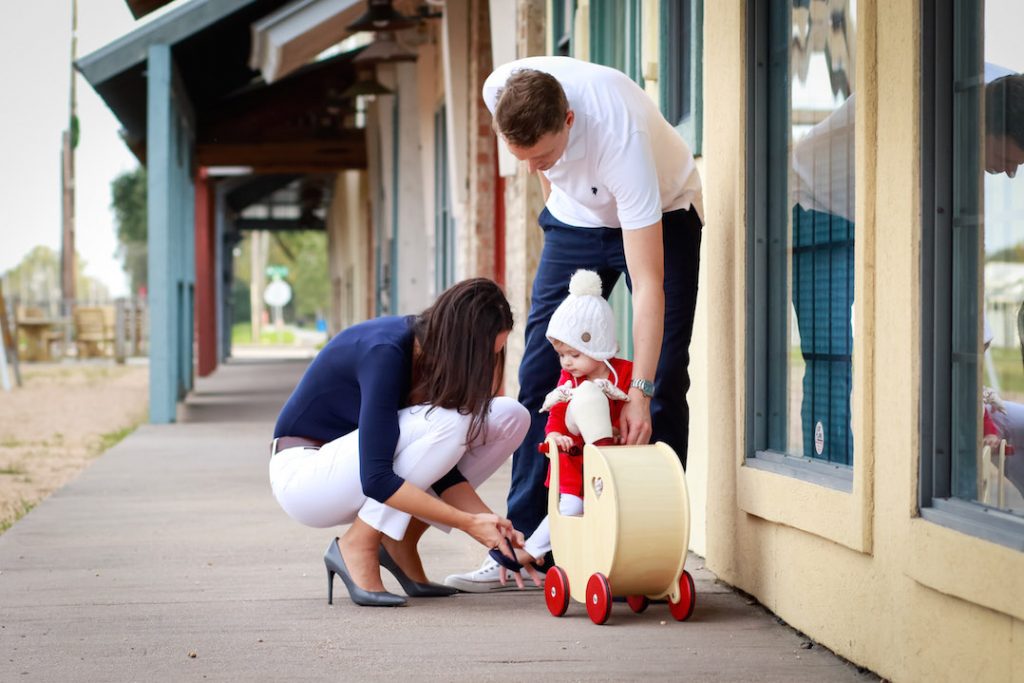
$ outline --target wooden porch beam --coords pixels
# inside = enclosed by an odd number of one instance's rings
[[[325,231],[326,227],[323,220],[313,217],[309,222],[304,224],[296,219],[262,219],[240,218],[235,221],[235,227],[240,231],[256,231],[283,232],[313,230]]]
[[[233,144],[201,143],[196,146],[196,160],[199,166],[248,166],[258,173],[315,173],[332,172],[347,169],[366,169],[366,149],[361,140],[357,145],[350,141],[335,143],[317,140],[305,141],[265,143]]]

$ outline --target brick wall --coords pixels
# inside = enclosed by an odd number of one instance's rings
[[[469,24],[471,29],[468,95],[470,99],[468,111],[469,119],[469,199],[466,248],[462,252],[467,260],[467,272],[477,276],[495,278],[495,225],[494,221],[495,183],[495,141],[490,126],[491,117],[481,97],[482,84],[492,70],[492,60],[488,4],[488,0],[471,0]]]

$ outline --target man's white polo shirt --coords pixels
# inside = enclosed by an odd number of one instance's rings
[[[566,224],[581,227],[620,227],[624,229],[642,228],[661,220],[663,213],[694,206],[703,221],[701,182],[692,153],[680,135],[664,118],[643,90],[620,71],[567,57],[530,57],[501,65],[486,79],[483,89],[484,101],[493,114],[501,87],[515,70],[527,68],[549,73],[562,85],[575,118],[564,154],[545,174],[553,187],[546,206],[554,217]]]

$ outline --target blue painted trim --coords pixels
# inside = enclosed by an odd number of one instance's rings
[[[188,3],[152,21],[76,61],[76,66],[90,84],[95,88],[115,76],[147,60],[153,48],[166,47],[178,43],[250,4],[252,0],[193,0]]]
[[[643,88],[643,81],[640,66],[641,57],[640,50],[642,35],[639,0],[628,0],[623,3],[599,3],[590,5],[590,61],[620,69]],[[633,355],[633,311],[631,294],[622,277],[608,298],[615,313],[621,356],[631,359]]]
[[[452,284],[454,268],[453,263],[454,254],[452,229],[450,211],[450,198],[448,190],[449,176],[446,123],[446,106],[442,104],[436,112],[434,118],[434,131],[435,151],[434,155],[435,215],[434,219],[435,233],[435,293],[439,294]]]
[[[392,130],[392,211],[390,262],[390,300],[389,313],[393,315],[398,313],[399,309],[398,288],[398,243],[399,221],[399,159],[400,131],[399,96],[397,92],[393,97]]]
[[[150,324],[150,422],[169,423],[176,419],[176,403],[191,389],[193,381],[194,271],[194,190],[192,172],[193,140],[190,105],[176,76],[169,44],[150,46],[147,67],[148,211],[149,241],[148,245]]]
[[[181,195],[184,200],[184,220],[180,222],[182,242],[184,252],[183,267],[181,278],[183,294],[182,299],[182,306],[180,360],[180,384],[183,394],[192,390],[194,383],[195,296],[195,205],[194,180],[190,171],[192,165],[187,163],[183,169]],[[178,141],[183,145],[191,149],[191,140],[187,138]]]
[[[376,127],[377,141],[377,175],[376,190],[379,196],[372,203],[376,233],[375,258],[376,267],[375,306],[375,315],[380,317],[383,313],[383,300],[382,302],[384,280],[383,275],[383,251],[382,246],[386,236],[384,221],[385,214],[381,206],[383,202],[384,190],[383,156],[381,152],[383,137],[381,133],[378,113],[378,123]]]
[[[177,343],[173,316],[176,311],[176,285],[174,275],[174,246],[171,227],[171,212],[173,204],[169,192],[170,182],[172,104],[170,96],[171,86],[171,54],[169,45],[150,46],[148,53],[147,101],[148,111],[147,129],[148,147],[147,153],[148,229],[148,275],[150,362],[150,422],[158,424],[174,422],[176,412],[176,371],[174,357]]]

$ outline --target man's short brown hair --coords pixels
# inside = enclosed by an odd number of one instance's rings
[[[1024,148],[1024,74],[1012,74],[994,80],[986,86],[985,93],[986,133],[990,135],[1006,136],[1013,140],[1019,147]]]
[[[518,147],[533,147],[545,134],[559,132],[565,124],[568,108],[568,102],[564,91],[557,79],[547,73],[531,69],[522,69],[514,72],[499,92],[492,125],[497,133],[501,134],[507,142]]]

